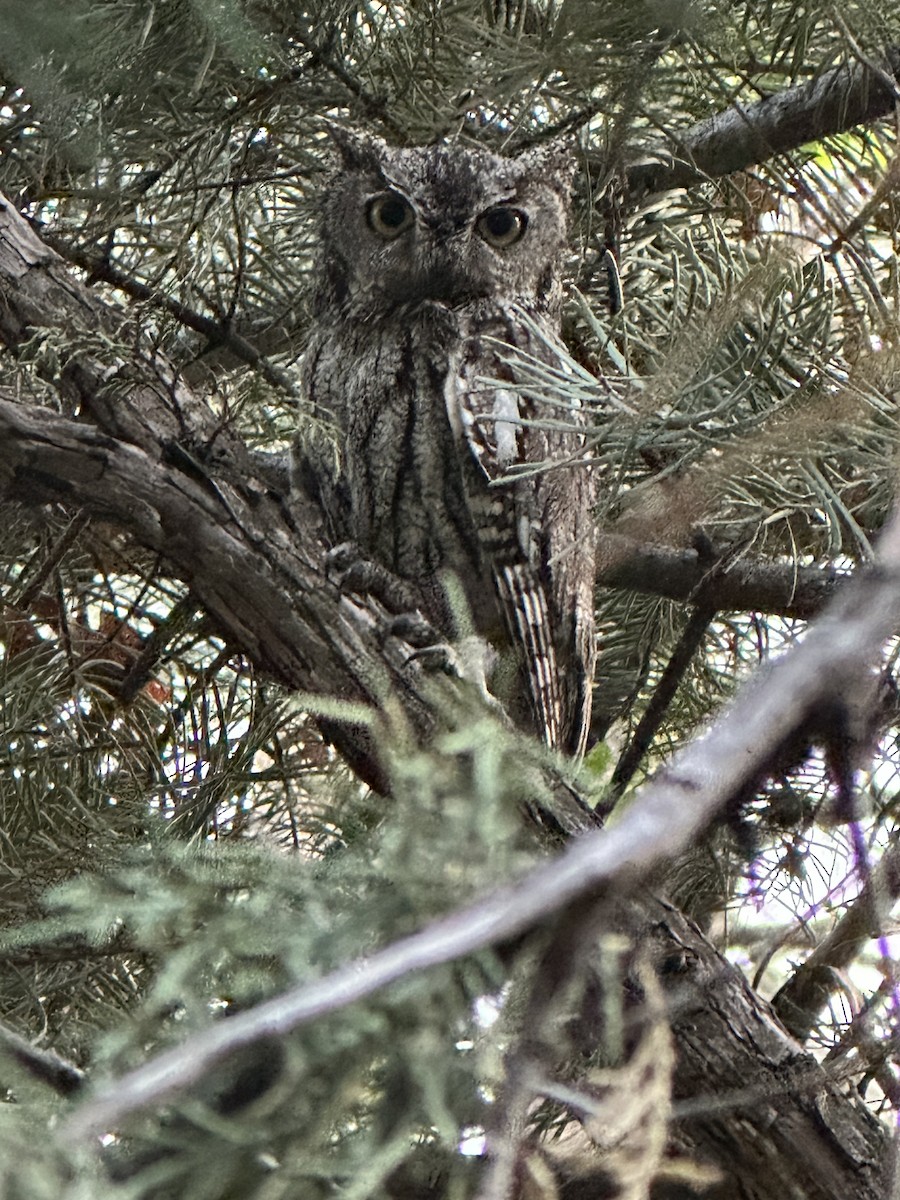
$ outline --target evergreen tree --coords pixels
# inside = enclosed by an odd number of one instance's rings
[[[896,102],[900,93],[900,15],[874,2],[620,3],[604,0],[294,5],[282,0],[38,0],[0,4],[0,717],[5,736],[0,764],[0,1196],[160,1200],[591,1200],[595,1197],[880,1197],[890,1193],[896,994],[888,915],[900,888],[894,839],[898,731],[892,635],[900,622],[900,534],[890,518],[897,448]],[[314,508],[291,493],[286,450],[306,413],[298,387],[314,258],[316,198],[337,127],[362,127],[402,146],[455,137],[503,151],[562,137],[579,155],[566,365],[523,384],[586,406],[599,481],[597,615],[602,634],[591,751],[583,764],[564,762],[519,732],[459,673],[434,670],[385,624],[376,601],[337,586]]]

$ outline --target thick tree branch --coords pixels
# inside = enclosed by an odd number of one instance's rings
[[[7,399],[0,399],[0,491],[7,499],[27,503],[57,502],[80,508],[129,530],[143,545],[160,553],[192,590],[223,635],[265,671],[289,687],[326,696],[338,695],[350,706],[382,708],[389,696],[405,698],[422,731],[430,721],[409,691],[407,681],[417,670],[395,639],[388,639],[381,654],[372,623],[323,574],[324,548],[317,540],[314,520],[304,526],[304,514],[287,509],[250,475],[239,488],[163,461],[161,446],[155,459],[143,449],[109,437],[95,428]],[[362,735],[353,765],[375,786],[387,785],[381,768]]]
[[[832,567],[800,566],[793,562],[777,562],[743,557],[721,570],[711,570],[709,562],[694,549],[678,549],[641,543],[612,532],[600,532],[597,581],[600,586],[626,589],[703,605],[721,612],[756,611],[792,618],[809,619],[821,609],[848,576]]]
[[[736,105],[688,130],[668,161],[636,163],[625,170],[628,189],[633,196],[693,185],[709,178],[720,178],[811,142],[891,114],[898,100],[897,78],[900,74],[900,49],[890,46],[880,64],[845,64],[826,71],[810,82],[778,92],[751,106]]]

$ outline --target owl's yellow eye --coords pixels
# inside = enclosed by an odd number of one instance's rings
[[[497,206],[486,211],[478,220],[476,228],[480,236],[492,246],[500,248],[512,245],[522,237],[527,225],[527,216],[523,211],[506,206]]]
[[[414,212],[408,201],[397,192],[390,191],[375,197],[369,202],[366,212],[368,224],[375,233],[386,240],[393,240],[411,226],[414,220]]]

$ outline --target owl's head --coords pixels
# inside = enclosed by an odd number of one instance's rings
[[[340,165],[322,197],[323,295],[325,302],[373,316],[432,300],[454,305],[488,298],[521,301],[532,309],[545,310],[558,306],[560,266],[567,242],[567,214],[574,164],[571,154],[555,146],[534,148],[507,159],[480,148],[453,144],[397,149],[376,138],[340,130],[332,134],[340,153]]]

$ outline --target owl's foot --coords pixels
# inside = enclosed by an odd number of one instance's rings
[[[408,583],[380,564],[365,557],[354,542],[344,542],[329,551],[326,560],[326,572],[342,592],[372,597],[383,605],[391,615],[379,623],[379,634],[383,641],[392,636],[405,643],[412,650],[408,661],[415,661],[428,670],[442,671],[476,683],[483,695],[489,695],[485,681],[495,655],[486,642],[475,636],[463,638],[452,644],[448,642],[444,633],[429,622],[420,609],[421,598]]]
[[[433,641],[414,650],[411,658],[431,670],[438,670],[474,685],[481,696],[493,706],[497,703],[489,690],[487,681],[496,663],[496,653],[488,643],[476,635],[466,636],[453,643],[448,642],[433,631]],[[405,640],[409,641],[405,634],[401,634]]]
[[[385,636],[392,636],[401,640],[413,649],[413,658],[426,658],[449,651],[441,633],[417,610],[398,614],[385,623],[382,631]]]
[[[410,585],[386,568],[363,555],[354,542],[344,542],[333,548],[326,556],[326,573],[342,592],[371,596],[382,603],[391,613],[400,614],[412,612],[417,608],[418,599]]]
[[[383,641],[394,636],[412,648],[411,658],[421,658],[439,667],[451,652],[441,633],[418,611],[419,598],[408,583],[381,565],[363,556],[354,542],[344,542],[328,552],[325,571],[342,592],[372,597],[383,605],[391,615],[379,623],[379,635]]]
[[[383,624],[381,631],[383,637],[391,636],[401,640],[412,649],[407,661],[415,662],[427,671],[440,672],[477,682],[480,690],[486,693],[484,662],[484,655],[490,652],[481,638],[465,638],[453,644],[419,612],[415,611],[398,615]]]

